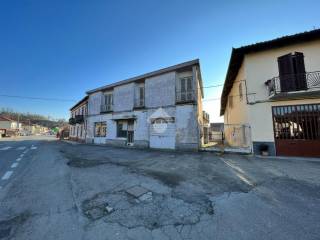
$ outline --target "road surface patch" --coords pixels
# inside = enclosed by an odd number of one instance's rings
[[[6,180],[10,178],[10,177],[13,173],[13,171],[8,171],[3,175],[2,180]]]
[[[19,163],[13,163],[11,166],[11,168],[16,168],[17,167]]]

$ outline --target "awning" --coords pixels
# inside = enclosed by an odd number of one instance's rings
[[[115,121],[122,120],[133,120],[138,118],[134,115],[123,115],[121,116],[115,116],[111,119]]]

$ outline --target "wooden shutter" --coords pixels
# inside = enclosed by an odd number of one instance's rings
[[[190,100],[188,101],[192,100],[193,93],[192,92],[192,77],[188,77],[187,80],[187,100]]]
[[[182,101],[186,101],[186,80],[185,78],[181,78],[180,81],[180,91],[181,89],[180,96],[180,100]]]
[[[295,74],[292,55],[291,53],[286,55],[285,55],[278,58],[278,62],[279,74],[280,82],[281,92],[295,91],[296,89],[295,78],[294,74]]]
[[[144,87],[140,87],[139,90],[139,106],[144,106]]]
[[[294,68],[296,75],[296,86],[297,90],[305,90],[307,89],[306,74],[305,70],[304,57],[303,53],[299,52],[295,52],[295,53],[293,56],[293,60]]]

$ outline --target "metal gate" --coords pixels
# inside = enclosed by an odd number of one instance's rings
[[[307,104],[303,105],[276,106],[272,107],[274,134],[277,155],[292,156],[320,157],[320,104]]]

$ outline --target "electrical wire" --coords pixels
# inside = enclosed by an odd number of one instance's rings
[[[22,96],[18,95],[14,95],[0,94],[0,98],[1,97],[16,98],[23,99],[38,100],[53,101],[70,102],[74,102],[79,100],[69,99],[52,98],[36,97]]]

